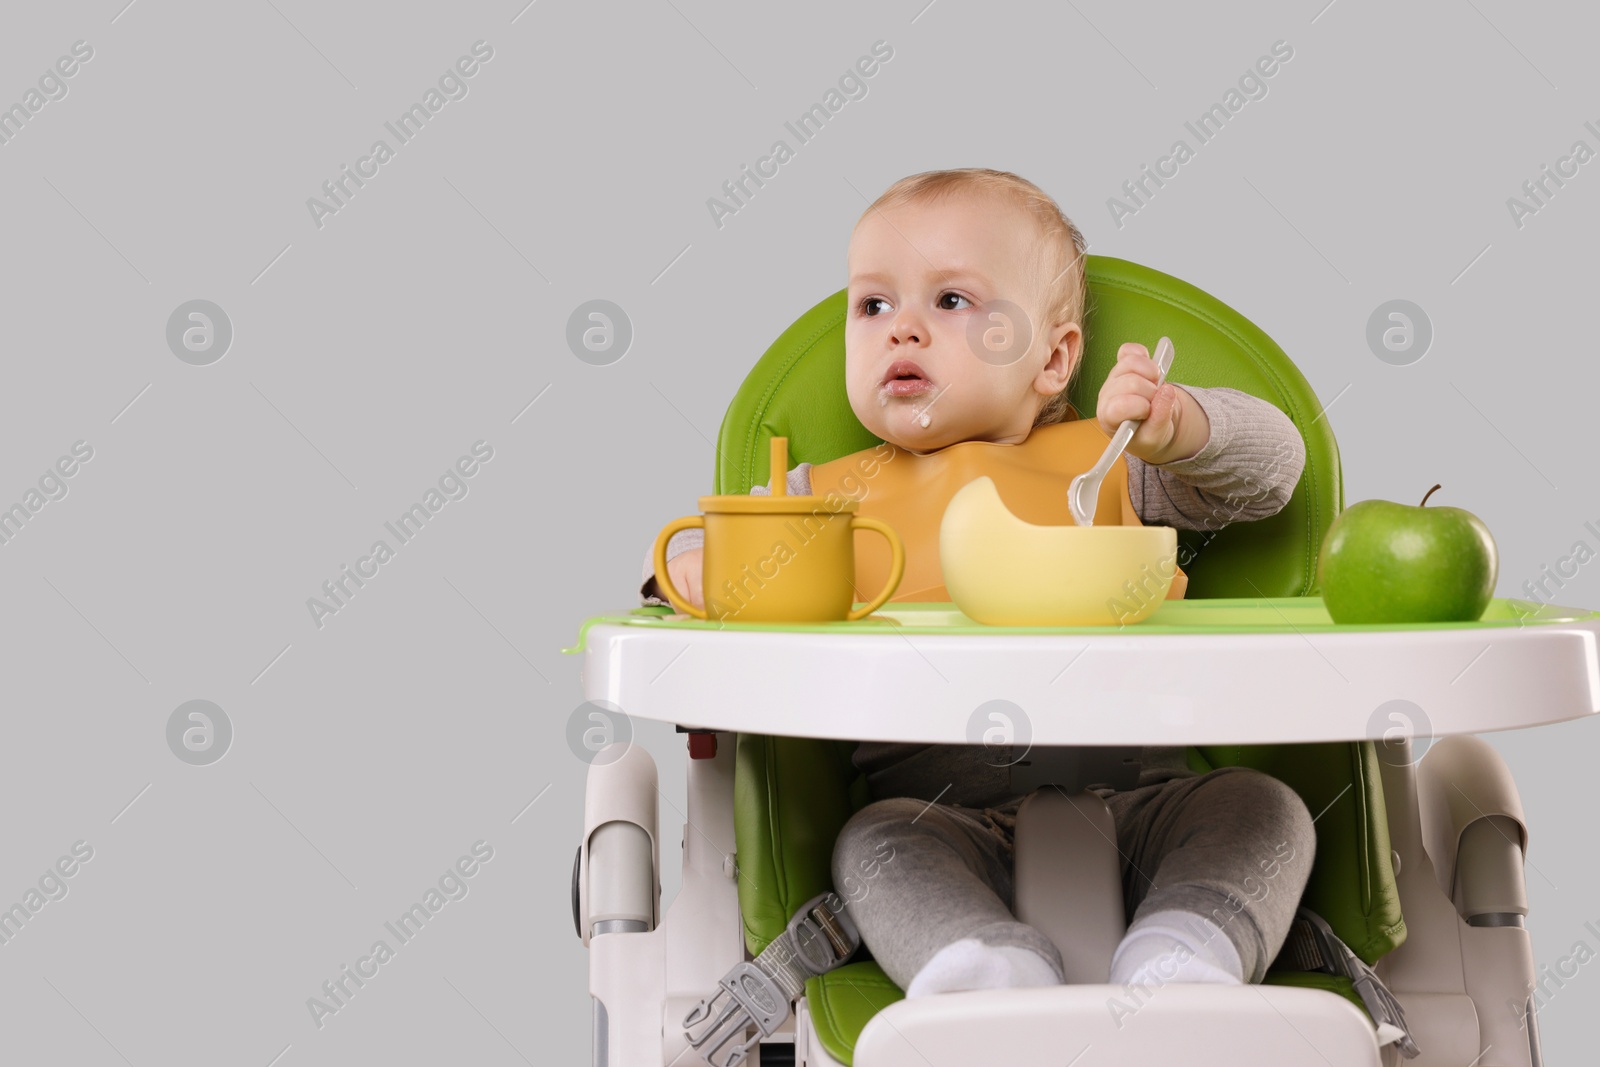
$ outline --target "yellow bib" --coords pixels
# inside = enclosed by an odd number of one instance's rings
[[[1034,428],[1023,442],[1015,444],[975,441],[958,442],[928,454],[913,453],[887,443],[811,467],[812,495],[823,496],[834,492],[859,502],[858,514],[886,521],[902,538],[906,556],[905,574],[891,602],[949,602],[939,559],[939,528],[946,506],[957,491],[979,475],[991,477],[1004,504],[1018,519],[1038,525],[1073,525],[1066,492],[1072,478],[1095,465],[1109,441],[1094,420],[1082,419]],[[1130,500],[1126,459],[1119,456],[1101,483],[1094,518],[1095,525],[1143,525]],[[856,586],[863,591],[881,590],[888,579],[891,555],[883,538],[856,538]],[[1188,578],[1174,562],[1175,575],[1166,599],[1182,599]]]

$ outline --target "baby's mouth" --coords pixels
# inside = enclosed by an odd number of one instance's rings
[[[915,397],[924,395],[934,390],[934,384],[925,375],[918,365],[908,360],[896,360],[888,369],[881,385],[883,391],[887,396],[902,397]]]

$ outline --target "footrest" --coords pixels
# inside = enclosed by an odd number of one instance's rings
[[[1344,1067],[1380,1067],[1380,1053],[1372,1025],[1365,1013],[1344,998],[1314,989],[1259,985],[1173,984],[1157,986],[1069,985],[1041,988],[966,992],[895,1001],[872,1014],[844,1061],[858,1067],[948,1067],[978,1063],[1068,1063],[1092,1048],[1086,1061],[1138,1064],[1226,1063],[1233,1067],[1279,1067],[1286,1063],[1334,1063]],[[823,1035],[826,1017],[807,989],[819,1035],[831,1054],[838,1055]],[[842,1010],[851,994],[842,989],[825,1003]],[[845,968],[825,977],[839,983]]]

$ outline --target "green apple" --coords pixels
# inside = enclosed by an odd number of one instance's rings
[[[1428,497],[1441,486],[1435,484],[1416,507],[1383,500],[1365,500],[1348,507],[1336,517],[1319,552],[1318,583],[1327,612],[1337,624],[1365,624],[1475,621],[1481,617],[1493,595],[1498,567],[1497,546],[1486,525],[1474,514],[1456,507],[1425,507]]]

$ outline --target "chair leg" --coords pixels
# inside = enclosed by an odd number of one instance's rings
[[[1526,831],[1514,782],[1495,749],[1475,737],[1463,736],[1438,739],[1418,764],[1411,764],[1409,746],[1388,749],[1382,768],[1391,844],[1398,858],[1396,873],[1407,930],[1407,941],[1377,964],[1377,971],[1401,1001],[1424,1058],[1413,1063],[1477,1062],[1481,1067],[1541,1067],[1536,1015],[1540,995],[1525,917],[1528,911],[1522,868]]]

